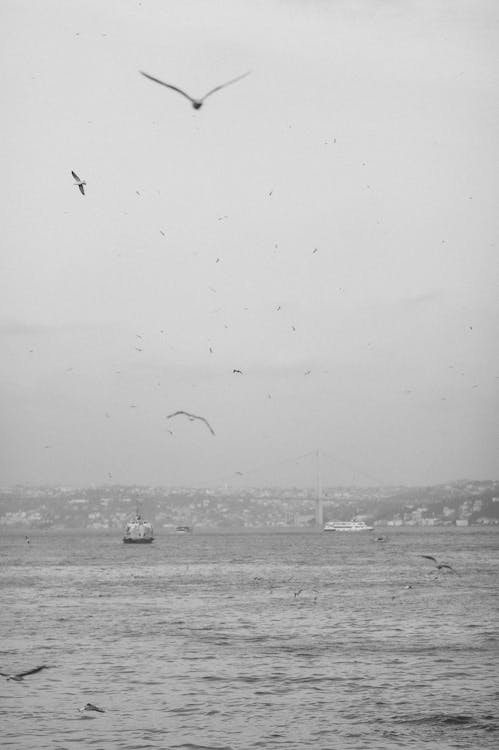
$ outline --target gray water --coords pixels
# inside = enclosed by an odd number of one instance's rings
[[[495,748],[499,745],[497,608],[498,604],[499,532],[483,529],[393,530],[384,545],[373,540],[378,532],[353,534],[176,535],[158,537],[152,545],[123,545],[120,537],[35,533],[28,546],[22,534],[0,538],[0,672],[15,672],[45,663],[53,667],[17,682],[0,679],[0,729],[3,748],[37,749],[94,748],[101,750],[161,748],[264,749],[461,748]],[[431,554],[450,563],[459,575],[447,571],[434,580],[433,565],[417,555]],[[89,701],[105,709],[103,714],[80,713],[77,709]]]

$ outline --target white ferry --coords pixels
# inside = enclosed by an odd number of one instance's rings
[[[123,541],[125,543],[151,543],[153,540],[153,529],[151,523],[143,519],[141,515],[137,513],[134,519],[128,522],[126,525]]]
[[[365,525],[365,522],[361,521],[351,520],[353,521],[331,521],[327,522],[323,528],[323,531],[331,532],[336,531],[346,531],[351,532],[368,531],[372,531],[374,527]]]

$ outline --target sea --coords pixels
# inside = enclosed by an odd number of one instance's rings
[[[49,667],[18,682],[0,678],[0,747],[26,750],[117,749],[225,750],[280,749],[348,750],[404,748],[471,748],[481,750],[499,747],[499,644],[498,621],[499,528],[398,528],[355,533],[160,534],[151,545],[123,545],[120,534],[29,532],[29,544],[23,533],[2,533],[0,540],[0,672],[17,673],[42,664]],[[439,570],[422,555],[430,555],[452,567]],[[103,709],[103,713],[78,710],[89,702]]]

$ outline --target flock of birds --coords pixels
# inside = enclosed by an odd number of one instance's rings
[[[201,108],[208,97],[230,85],[234,84],[249,75],[251,71],[247,72],[213,88],[200,98],[195,98],[191,96],[186,92],[173,84],[167,83],[145,72],[140,71],[141,75],[154,82],[178,93],[189,100],[193,108],[198,111]],[[207,427],[212,435],[215,436],[215,432],[209,423],[204,417],[192,414],[188,412],[179,410],[172,414],[167,416],[167,420],[177,416],[184,415],[191,421],[197,420],[203,422]],[[71,173],[73,177],[75,185],[84,197],[85,194],[86,181],[81,179],[73,169]],[[234,368],[232,374],[243,374],[240,369]],[[137,351],[141,352],[142,348],[136,347]],[[214,352],[210,346],[210,353]],[[135,409],[135,404],[130,406]]]

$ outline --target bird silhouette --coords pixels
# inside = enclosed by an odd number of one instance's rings
[[[243,372],[239,369],[234,368],[233,370],[233,374],[241,374],[242,376]]]
[[[215,432],[209,423],[204,417],[192,414],[185,411],[180,410],[173,413],[169,415],[167,415],[167,419],[170,419],[180,415],[185,415],[191,421],[197,420],[201,421],[206,424],[211,433],[211,434],[215,436]]]
[[[20,673],[16,673],[12,674],[8,673],[0,672],[0,675],[6,677],[7,680],[22,681],[24,677],[33,674],[37,673],[44,669],[49,667],[46,665],[41,665],[34,668]]]
[[[207,97],[211,96],[214,93],[240,80],[248,75],[252,71],[249,71],[214,88],[209,91],[202,97],[198,99],[191,96],[181,89],[171,84],[167,83],[144,72],[140,71],[141,74],[152,81],[171,89],[179,93],[190,101],[194,109],[200,109]]]
[[[458,575],[456,571],[449,564],[445,563],[439,563],[437,559],[433,556],[429,555],[418,555],[422,558],[427,559],[434,563],[438,571],[439,570],[446,570],[446,569],[457,575]]]
[[[100,708],[95,705],[91,703],[87,703],[85,706],[78,709],[80,712],[87,711],[93,711],[103,713],[106,711],[104,709]]]
[[[76,187],[77,185],[82,195],[86,195],[85,194],[84,186],[86,186],[86,182],[81,180],[78,176],[74,171],[70,171],[75,181]]]

